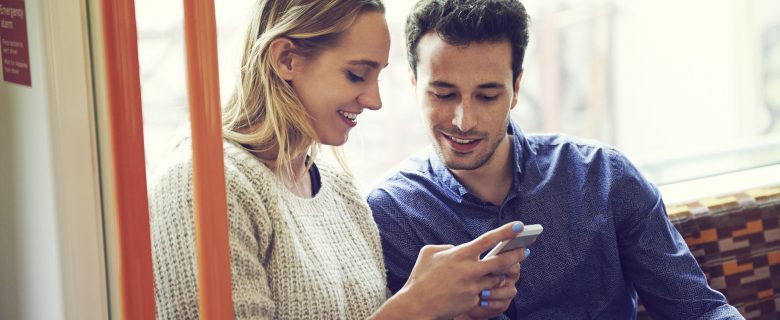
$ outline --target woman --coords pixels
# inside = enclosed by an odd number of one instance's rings
[[[522,252],[506,254],[481,262],[477,257],[499,241],[511,238],[523,226],[519,223],[507,225],[463,246],[428,246],[423,248],[407,286],[387,300],[382,253],[377,230],[367,206],[343,166],[334,168],[317,160],[319,145],[342,146],[361,111],[378,109],[381,105],[377,83],[378,74],[387,63],[390,40],[380,0],[274,1],[260,0],[255,7],[243,56],[240,78],[223,112],[225,170],[227,185],[232,281],[235,318],[241,319],[274,318],[288,319],[447,318],[468,314],[480,316],[480,308],[504,308],[515,292],[510,289],[494,290],[493,294],[482,292],[504,281],[517,281]],[[174,158],[165,167],[151,190],[152,231],[158,319],[197,319],[198,306],[191,183],[191,151],[186,140],[176,148]]]

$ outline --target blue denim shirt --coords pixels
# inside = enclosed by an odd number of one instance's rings
[[[669,221],[660,194],[621,153],[610,147],[558,135],[523,135],[513,121],[507,131],[514,136],[512,147],[514,174],[509,194],[501,205],[485,203],[471,194],[451,173],[432,149],[422,158],[412,158],[401,165],[400,171],[381,183],[367,197],[380,231],[390,289],[395,292],[404,285],[413,267],[420,249],[427,244],[459,244],[467,242],[492,229],[515,220],[530,224],[542,224],[544,231],[530,248],[531,254],[522,264],[520,280],[516,284],[518,294],[502,318],[518,319],[635,319],[638,296],[653,317],[661,319],[742,319],[736,309],[728,305],[723,295],[709,287],[705,277],[680,235]]]

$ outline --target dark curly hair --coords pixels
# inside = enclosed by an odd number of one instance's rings
[[[421,37],[428,32],[435,32],[446,42],[453,45],[467,45],[473,42],[493,42],[508,40],[512,49],[512,63],[513,79],[516,80],[521,71],[525,52],[529,41],[528,28],[529,18],[523,5],[517,0],[421,0],[412,8],[406,23],[407,57],[416,78],[418,58],[417,46]]]

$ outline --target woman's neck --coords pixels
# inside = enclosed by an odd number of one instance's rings
[[[252,151],[253,154],[264,164],[281,180],[288,191],[301,198],[309,198],[313,197],[311,177],[306,167],[306,162],[307,154],[303,153],[293,158],[287,166],[279,165],[277,158],[278,149],[276,147],[274,150]]]

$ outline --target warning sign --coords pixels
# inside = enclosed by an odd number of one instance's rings
[[[24,0],[0,0],[0,47],[2,51],[2,72],[4,81],[11,82],[27,86],[31,86],[31,81],[29,59],[29,48],[27,31],[26,26],[26,14]]]

